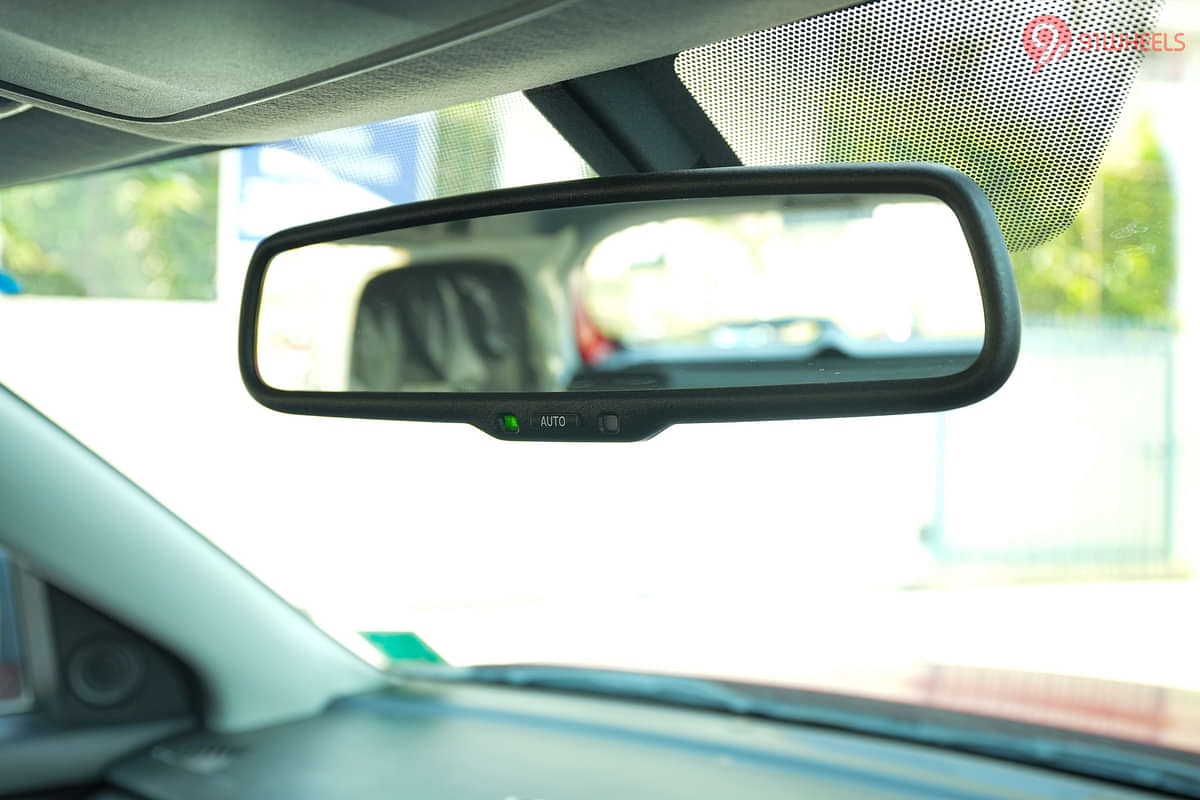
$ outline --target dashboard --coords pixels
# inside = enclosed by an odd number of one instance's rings
[[[935,798],[1036,797],[1117,798],[1150,797],[1111,785],[994,760],[886,740],[712,712],[537,689],[434,683],[410,683],[340,701],[316,717],[255,731],[230,734],[195,732],[169,739],[115,765],[108,772],[107,799],[129,796],[151,800],[216,800],[220,798],[427,798],[431,800],[586,800],[605,798],[841,798],[850,797]]]
[[[203,687],[189,668],[159,647],[77,599],[17,570],[16,595],[29,626],[20,644],[36,703],[26,711],[0,716],[0,796],[42,800],[213,800],[229,798],[427,798],[431,800],[588,800],[604,798],[814,798],[871,797],[912,798],[1059,797],[1095,800],[1156,796],[1098,780],[994,758],[832,727],[818,716],[802,724],[625,696],[646,682],[621,683],[612,675],[594,686],[573,671],[526,664],[515,685],[491,682],[511,668],[478,668],[455,679],[422,674],[391,678],[386,687],[342,697],[317,713],[266,727],[224,733],[203,727]],[[1020,736],[1001,721],[975,717],[976,734]],[[865,703],[878,716],[884,703],[844,697],[843,712]],[[567,683],[531,685],[540,673],[543,681],[573,676]],[[276,662],[277,669],[305,670],[301,663]],[[772,693],[771,687],[746,687],[738,691]],[[913,708],[896,706],[889,714],[909,715]],[[828,705],[838,698],[822,695],[812,703]],[[919,724],[937,726],[925,710]]]

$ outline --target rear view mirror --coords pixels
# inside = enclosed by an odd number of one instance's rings
[[[830,417],[933,411],[974,403],[1001,387],[1015,365],[1021,322],[1011,267],[993,211],[980,188],[948,167],[914,164],[708,170],[599,179],[514,189],[401,206],[287,230],[261,242],[251,261],[244,293],[238,344],[242,375],[251,395],[269,408],[301,414],[471,423],[494,436],[520,440],[637,440],[675,423]]]

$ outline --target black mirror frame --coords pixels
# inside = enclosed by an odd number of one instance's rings
[[[979,402],[1002,386],[1015,367],[1020,345],[1021,319],[1017,290],[1006,245],[991,205],[983,191],[963,173],[939,164],[894,163],[755,168],[736,167],[596,178],[499,190],[408,204],[287,229],[262,240],[251,258],[245,283],[239,322],[238,351],[241,376],[251,396],[265,407],[287,413],[354,418],[468,423],[497,438],[527,441],[634,441],[649,438],[672,424],[847,417],[942,411]],[[980,287],[986,334],[980,356],[964,371],[946,376],[918,379],[738,388],[540,393],[335,393],[279,390],[264,383],[256,367],[256,340],[262,289],[267,266],[278,253],[300,247],[434,223],[544,209],[648,200],[829,193],[896,193],[932,196],[945,202],[955,213],[967,239]],[[527,422],[534,414],[579,415],[579,428],[552,434],[535,431]],[[510,413],[520,421],[519,433],[506,433],[500,419]],[[620,431],[601,432],[600,417],[616,415]]]

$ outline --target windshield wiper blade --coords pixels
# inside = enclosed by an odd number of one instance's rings
[[[701,679],[646,673],[519,664],[469,667],[470,680],[487,683],[555,689],[646,700],[745,714],[762,713],[758,701],[715,682]]]
[[[873,699],[667,675],[532,664],[490,665],[467,667],[416,663],[393,666],[392,674],[397,678],[475,683],[556,690],[686,706],[898,740],[991,757],[1141,788],[1200,798],[1200,758],[1182,752],[1163,754],[1157,749],[1059,729],[941,709],[920,707]]]
[[[657,674],[526,664],[457,667],[441,664],[412,663],[393,665],[389,673],[394,677],[421,680],[437,680],[551,689],[653,701],[744,714],[760,713],[758,701],[711,681]]]

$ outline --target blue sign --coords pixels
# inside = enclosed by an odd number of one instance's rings
[[[0,294],[18,294],[22,292],[21,287],[16,278],[0,270]]]
[[[421,171],[432,174],[435,145],[431,115],[418,115],[241,149],[237,222],[238,236],[254,242],[281,229],[309,222],[421,199]]]

